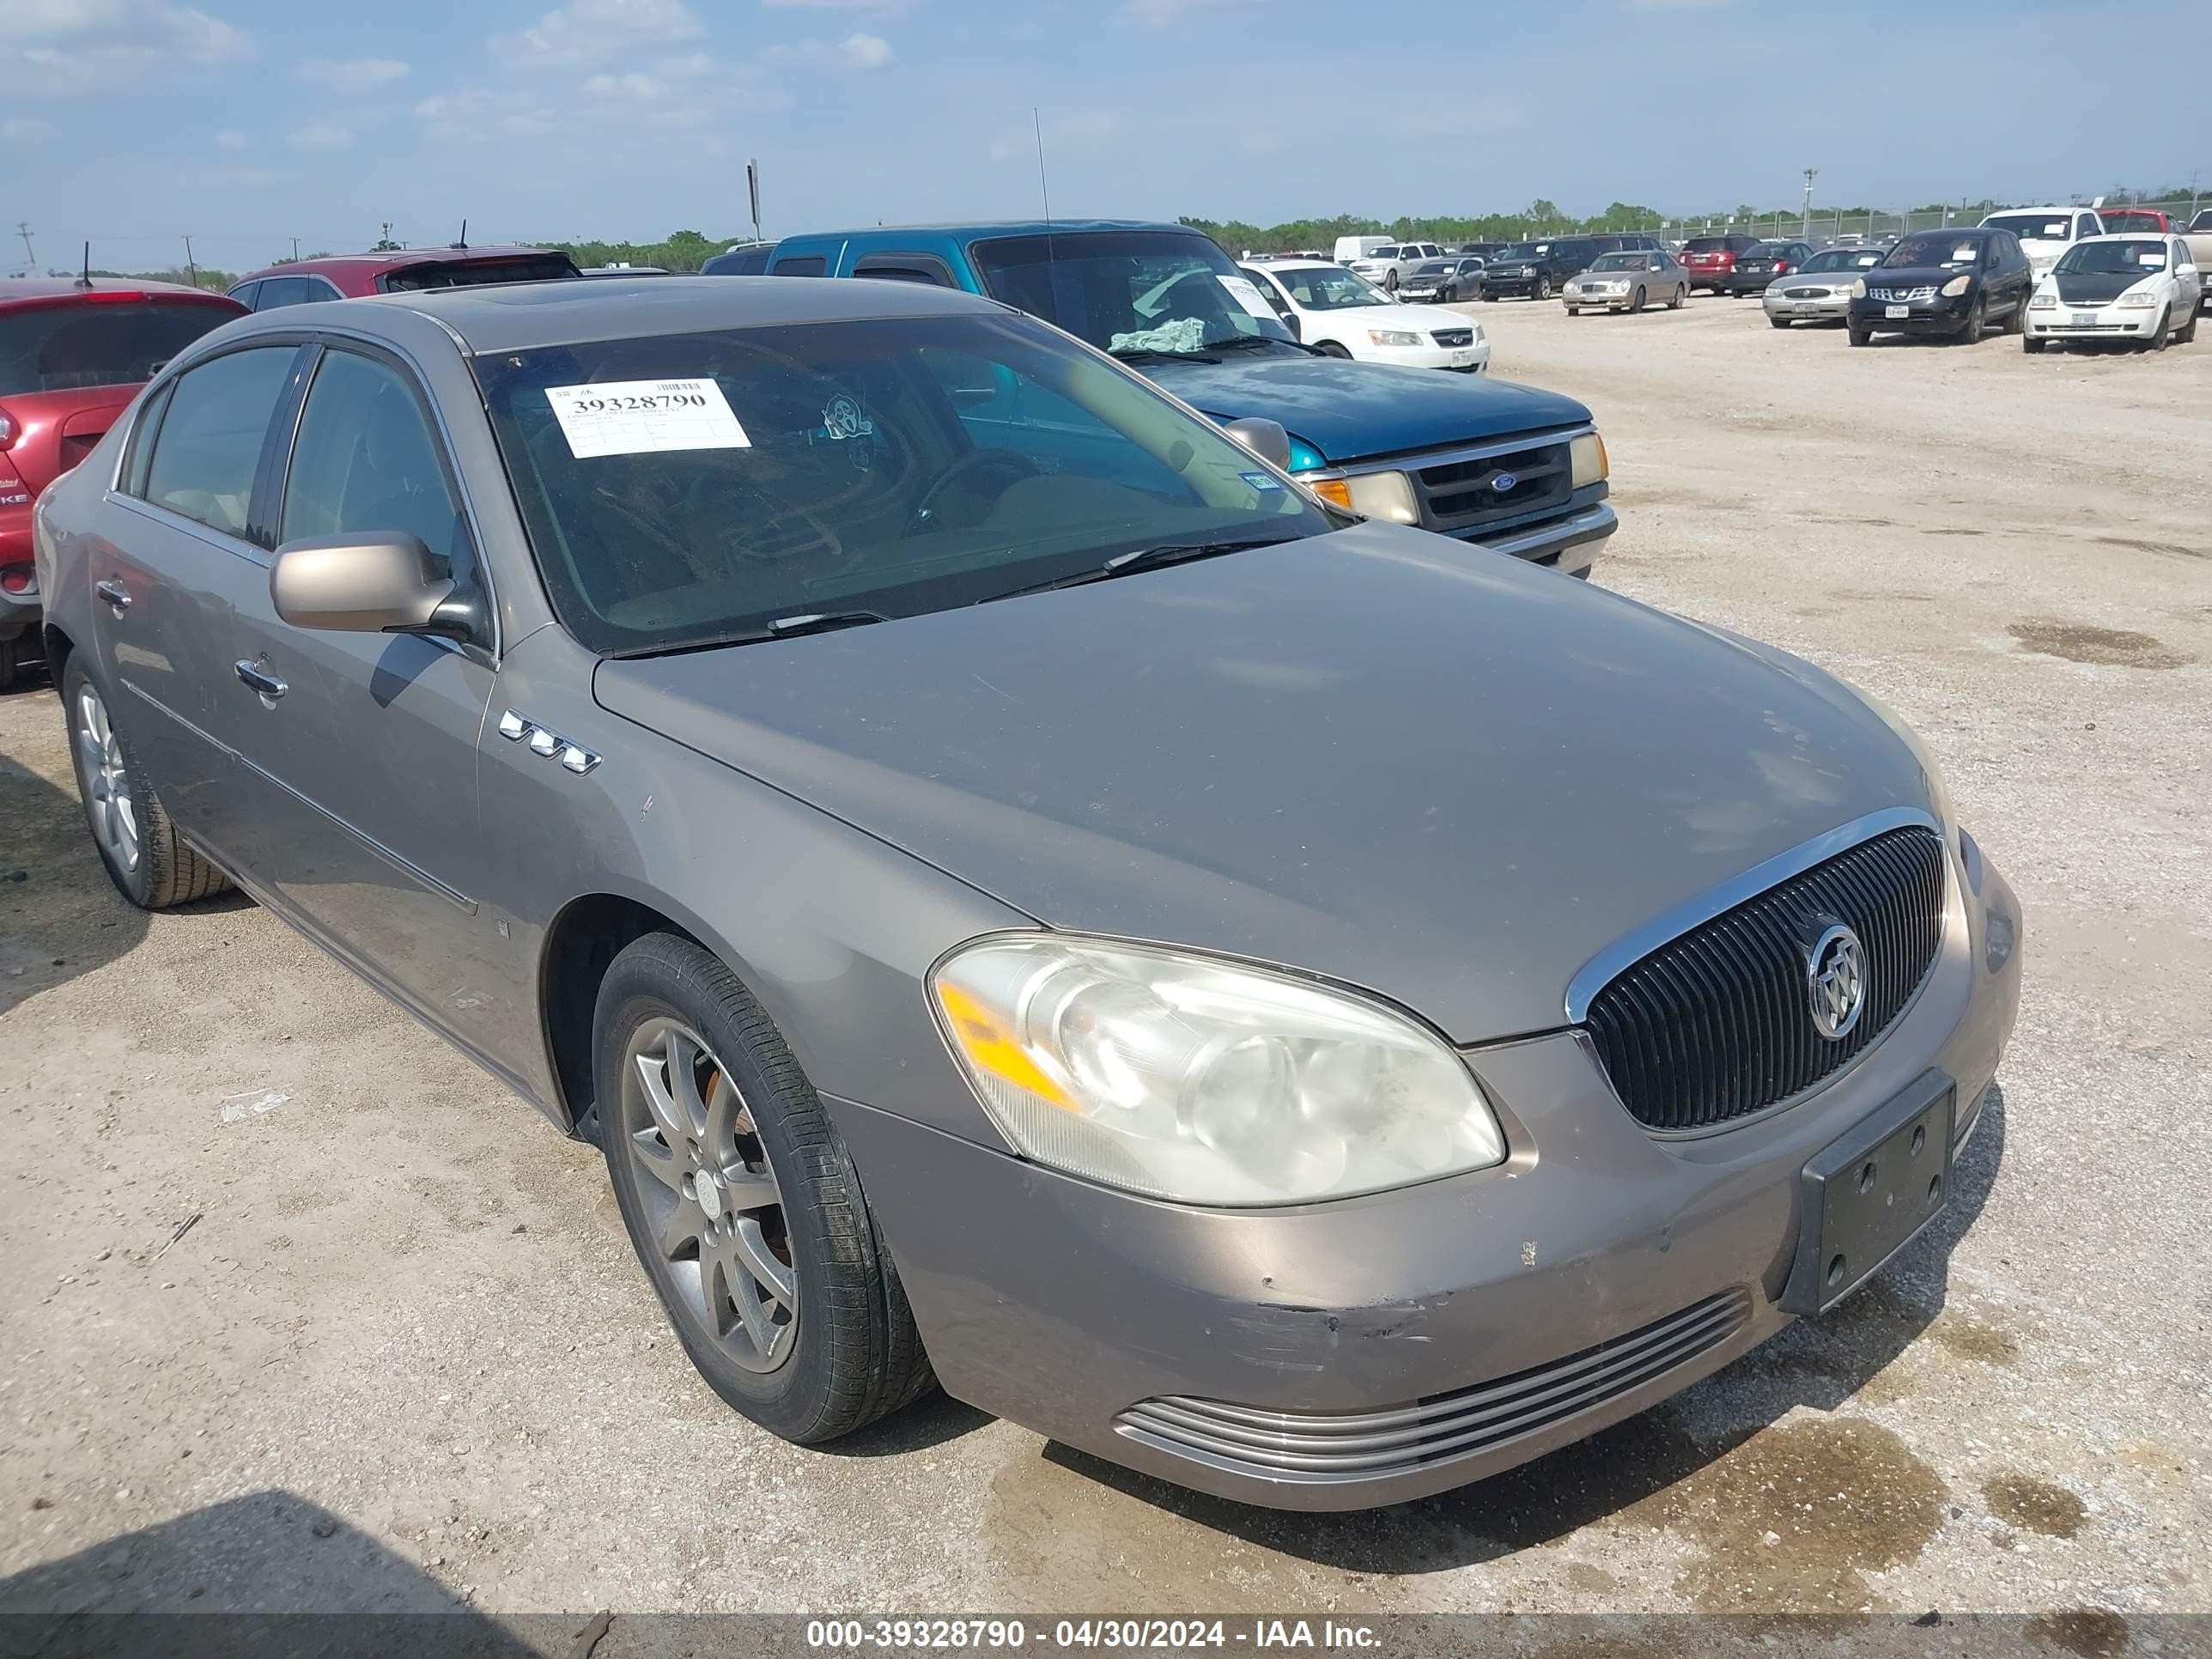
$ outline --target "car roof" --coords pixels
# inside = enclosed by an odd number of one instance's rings
[[[159,281],[94,276],[88,284],[80,278],[43,277],[0,279],[0,306],[32,300],[44,303],[94,294],[113,293],[141,293],[165,298],[181,296],[206,301],[224,301],[228,296],[214,290]]]
[[[287,262],[243,275],[233,286],[268,277],[324,272],[362,271],[375,273],[425,264],[447,264],[498,262],[524,258],[567,257],[563,250],[523,245],[495,245],[393,250],[337,254]]]
[[[395,336],[407,331],[402,318],[428,318],[473,354],[530,349],[609,339],[785,325],[980,313],[1005,314],[1008,307],[960,291],[917,283],[766,276],[735,282],[721,277],[668,276],[658,277],[553,281],[456,288],[316,302],[258,314],[277,326],[311,327],[321,323]]]
[[[926,234],[951,237],[1041,235],[1101,230],[1159,230],[1204,234],[1191,227],[1149,220],[1098,218],[921,223],[804,233],[787,237],[776,246],[839,240],[878,241]]]
[[[2161,241],[2179,237],[2181,233],[2166,230],[2150,229],[2147,230],[2110,232],[2078,239],[2080,242]]]

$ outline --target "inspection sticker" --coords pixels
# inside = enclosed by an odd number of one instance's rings
[[[1280,482],[1267,473],[1259,471],[1243,471],[1239,474],[1240,478],[1255,490],[1262,493],[1281,489],[1283,486]]]
[[[696,379],[608,382],[547,388],[545,394],[574,454],[578,459],[642,453],[750,447],[750,441],[714,379]]]

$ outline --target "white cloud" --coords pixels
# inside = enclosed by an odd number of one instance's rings
[[[554,68],[594,61],[641,42],[684,40],[701,36],[704,29],[684,0],[571,0],[571,3],[545,13],[535,25],[516,32],[495,35],[489,45],[495,58],[512,68]]]
[[[242,151],[248,148],[249,141],[245,132],[234,129],[225,129],[218,131],[216,136],[216,142],[219,148],[228,151]]]
[[[467,88],[453,94],[428,96],[415,104],[413,113],[435,137],[450,141],[483,142],[503,137],[542,135],[554,131],[558,124],[556,112],[536,94],[527,92]]]
[[[0,24],[0,88],[21,95],[71,96],[112,91],[155,73],[216,67],[251,58],[258,48],[246,31],[195,7],[168,4],[165,0],[8,0]]]
[[[1242,9],[1256,3],[1256,0],[1131,0],[1130,9],[1140,23],[1152,27],[1164,27],[1194,13]]]
[[[355,59],[310,59],[297,64],[296,72],[302,79],[346,94],[362,95],[405,78],[411,73],[410,65],[401,60],[385,58],[362,58]]]
[[[856,31],[847,37],[839,48],[842,58],[851,68],[871,69],[880,67],[890,61],[892,52],[890,44],[878,35]]]
[[[660,57],[653,64],[653,71],[665,78],[678,80],[701,78],[716,72],[715,60],[704,51],[694,51]]]
[[[766,7],[775,9],[832,9],[886,13],[902,12],[908,9],[910,0],[763,0]]]
[[[1664,11],[1717,9],[1729,5],[1733,0],[1626,0],[1626,9],[1632,11]]]
[[[584,88],[590,95],[604,98],[632,97],[649,99],[661,97],[666,90],[662,83],[648,75],[635,71],[619,75],[602,73],[587,77]]]
[[[349,148],[354,141],[348,129],[328,124],[313,124],[286,134],[285,143],[293,149],[302,150],[332,150]]]
[[[52,131],[51,123],[34,118],[19,118],[8,120],[0,129],[0,135],[11,142],[29,142],[42,137]]]

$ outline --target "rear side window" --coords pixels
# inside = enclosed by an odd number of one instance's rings
[[[805,276],[819,277],[826,275],[826,257],[820,255],[794,256],[780,260],[774,265],[771,274],[790,276]]]
[[[386,271],[377,281],[383,292],[410,292],[458,287],[501,284],[580,277],[580,271],[566,254],[551,254],[507,258],[425,263]]]
[[[260,286],[258,282],[249,282],[239,285],[229,291],[229,296],[250,309],[254,307],[256,295]]]
[[[253,302],[254,309],[258,312],[305,303],[323,297],[307,278],[301,276],[264,278],[259,284],[258,295]]]
[[[177,380],[155,442],[144,492],[146,500],[230,535],[243,536],[247,523],[254,477],[270,421],[288,380],[296,349],[287,344],[230,352],[189,370]]]
[[[410,385],[398,372],[376,360],[347,350],[326,352],[311,383],[295,441],[280,520],[279,540],[372,532],[401,532],[417,536],[431,551],[459,565],[467,553],[463,523],[432,433]]]
[[[918,252],[896,252],[866,257],[856,263],[853,271],[854,276],[914,283],[950,288],[957,286],[948,266],[936,256]]]
[[[34,307],[0,313],[0,397],[144,382],[186,346],[238,313],[220,304],[104,301]]]

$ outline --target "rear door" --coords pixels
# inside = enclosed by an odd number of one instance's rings
[[[430,1012],[471,1007],[477,903],[468,890],[477,839],[476,755],[495,675],[490,650],[441,638],[296,629],[276,615],[265,581],[238,603],[239,652],[259,688],[232,687],[250,723],[238,744],[264,827],[256,842],[257,872],[283,902],[339,949]],[[482,593],[482,574],[450,460],[422,389],[405,364],[369,349],[326,341],[313,361],[289,453],[271,459],[275,543],[370,532],[412,533],[449,564],[459,592]]]
[[[266,551],[254,541],[255,485],[269,429],[295,369],[298,345],[283,342],[231,350],[197,363],[149,398],[125,456],[123,475],[103,504],[103,546],[93,560],[94,649],[111,690],[111,712],[140,751],[164,804],[180,827],[228,869],[244,866],[249,840],[233,760],[240,708],[231,622],[238,607],[267,593]]]

